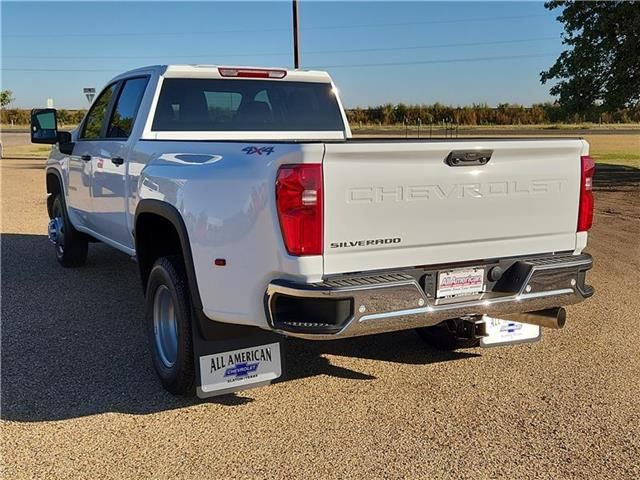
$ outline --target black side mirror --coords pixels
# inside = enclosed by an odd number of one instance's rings
[[[74,144],[75,145],[72,141],[72,136],[70,132],[60,131],[58,133],[58,137],[59,149],[61,153],[68,155],[73,155]]]
[[[60,144],[64,144],[71,143],[72,141],[72,136],[70,132],[64,131],[59,131],[58,134],[58,141]]]
[[[57,114],[55,109],[35,109],[31,111],[31,143],[50,144],[54,144],[58,142],[57,120]]]

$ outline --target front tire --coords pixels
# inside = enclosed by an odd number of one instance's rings
[[[82,266],[86,262],[88,251],[88,240],[86,236],[74,228],[69,219],[62,198],[60,194],[56,194],[51,204],[51,219],[49,225],[49,239],[54,244],[57,260],[64,268],[70,268]]]
[[[187,282],[182,259],[180,256],[160,257],[152,267],[147,285],[145,304],[145,318],[154,367],[165,389],[174,395],[192,395],[195,381],[192,335],[191,331],[192,311]]]

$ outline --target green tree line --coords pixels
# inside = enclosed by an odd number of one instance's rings
[[[11,109],[3,109],[0,113],[0,120],[2,124],[11,124],[12,122],[16,125],[28,125],[30,122],[30,110],[24,109],[13,108]],[[79,124],[84,117],[86,110],[84,109],[75,110],[67,109],[57,109],[58,122],[62,125],[74,125]]]
[[[571,113],[558,105],[550,103],[535,104],[530,107],[514,104],[501,104],[496,107],[492,107],[486,104],[475,104],[468,106],[453,106],[437,103],[425,105],[410,105],[402,103],[396,104],[387,104],[371,107],[348,109],[347,114],[350,123],[355,126],[362,125],[396,125],[406,123],[416,125],[419,121],[423,124],[439,124],[443,122],[465,125],[525,125],[590,122],[595,123],[640,123],[640,107],[606,111],[602,109],[597,109],[585,114]]]
[[[347,109],[347,116],[352,126],[367,125],[397,125],[405,123],[416,125],[420,119],[422,125],[448,123],[464,125],[532,125],[566,123],[576,124],[585,122],[610,124],[619,123],[640,123],[640,107],[608,111],[601,110],[585,114],[569,113],[559,106],[551,103],[537,104],[530,107],[511,104],[501,104],[496,107],[492,107],[485,104],[475,104],[468,106],[453,106],[436,103],[427,105],[387,104],[370,107]],[[2,124],[28,125],[30,121],[30,109],[2,109],[0,116]],[[83,118],[87,110],[58,109],[58,120],[61,125],[77,125]]]

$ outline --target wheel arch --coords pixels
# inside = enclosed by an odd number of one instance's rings
[[[136,254],[143,288],[145,292],[149,274],[154,263],[158,257],[175,254],[180,254],[183,259],[191,299],[194,307],[198,312],[202,312],[202,304],[199,292],[189,237],[186,226],[180,213],[175,207],[161,200],[149,199],[144,199],[139,202],[135,213],[134,230]],[[163,233],[162,239],[158,240],[157,232]]]
[[[47,197],[47,211],[51,219],[51,210],[54,198],[56,194],[60,194],[63,205],[66,209],[66,202],[64,196],[64,190],[62,176],[60,172],[55,168],[47,168],[46,173],[46,187],[48,196]]]

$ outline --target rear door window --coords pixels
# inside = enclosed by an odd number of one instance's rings
[[[327,83],[295,82],[258,80],[198,79],[169,78],[164,80],[155,113],[152,130],[157,131],[344,131],[344,126],[339,106],[331,85]]]
[[[148,82],[148,77],[140,77],[126,80],[121,90],[107,130],[107,138],[128,138],[131,133],[135,119]]]

